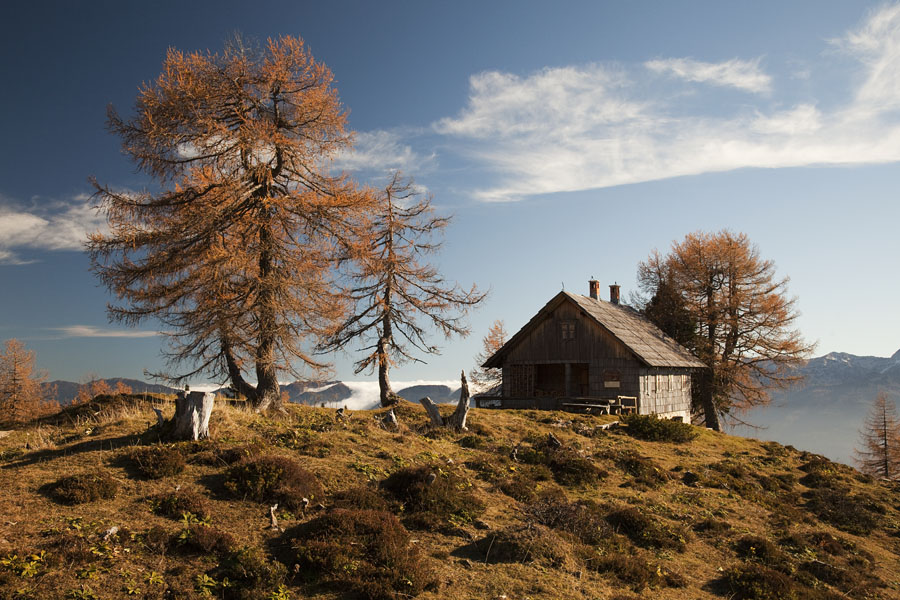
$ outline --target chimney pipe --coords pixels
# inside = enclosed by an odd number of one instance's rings
[[[620,303],[620,286],[616,284],[609,285],[610,293],[610,303],[617,305]]]
[[[592,278],[589,282],[589,297],[596,300],[599,299],[599,281]]]

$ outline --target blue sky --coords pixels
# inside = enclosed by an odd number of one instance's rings
[[[156,77],[167,48],[217,51],[232,32],[263,39],[284,34],[300,35],[332,70],[356,137],[356,150],[336,161],[363,181],[378,184],[390,169],[401,168],[432,193],[437,209],[455,216],[437,261],[447,278],[491,289],[489,300],[471,317],[472,336],[440,343],[444,354],[395,370],[394,380],[449,379],[471,366],[482,337],[497,318],[513,333],[561,288],[585,294],[589,277],[633,291],[637,262],[691,231],[729,229],[746,232],[785,277],[803,315],[798,323],[806,339],[818,342],[817,354],[838,351],[886,356],[900,349],[898,195],[900,179],[900,5],[816,1],[806,2],[626,2],[256,2],[251,10],[243,2],[75,3],[20,2],[4,8],[0,36],[0,340],[16,336],[37,352],[39,364],[55,379],[80,379],[87,375],[139,377],[144,369],[158,369],[163,342],[151,321],[135,330],[106,322],[107,293],[97,283],[80,248],[85,232],[104,227],[104,220],[91,209],[89,175],[117,187],[139,189],[149,183],[119,151],[119,142],[105,130],[106,105],[128,114],[139,85]],[[352,378],[352,356],[335,356],[335,376]]]

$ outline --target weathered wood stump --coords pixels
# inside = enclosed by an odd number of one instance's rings
[[[460,397],[454,413],[445,419],[441,415],[438,407],[430,398],[426,397],[422,398],[420,402],[426,410],[433,425],[439,427],[445,427],[460,431],[467,431],[466,422],[467,414],[469,410],[469,392],[464,370],[461,373],[461,386]]]
[[[196,392],[179,392],[176,399],[176,407],[171,434],[171,438],[177,440],[197,440],[209,438],[209,420],[214,407],[215,394],[208,392]]]

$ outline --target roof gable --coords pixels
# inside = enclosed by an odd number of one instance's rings
[[[638,360],[652,367],[705,368],[704,364],[695,357],[686,349],[637,312],[629,307],[562,291],[548,302],[535,316],[492,356],[482,365],[487,368],[501,368],[504,355],[526,338],[533,330],[563,302],[572,302],[582,310],[585,315],[603,328],[630,350]]]

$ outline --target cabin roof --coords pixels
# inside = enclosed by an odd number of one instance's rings
[[[584,314],[605,329],[629,349],[638,360],[651,367],[696,368],[705,368],[705,364],[648,320],[630,307],[563,291],[561,291],[544,306],[534,317],[482,365],[487,368],[501,368],[504,355],[526,337],[563,302],[572,302],[582,309]]]

